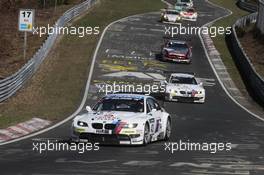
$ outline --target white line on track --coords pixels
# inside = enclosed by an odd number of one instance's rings
[[[164,30],[162,29],[150,29],[150,31],[157,32],[164,32]]]
[[[135,161],[130,161],[123,163],[123,165],[136,166],[151,166],[161,163],[161,161],[139,161],[133,160]]]
[[[212,164],[204,163],[199,164],[187,162],[176,162],[178,163],[174,163],[168,166],[177,167],[188,166],[192,167],[201,168],[208,168],[212,167]]]

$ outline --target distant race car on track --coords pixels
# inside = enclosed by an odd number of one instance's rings
[[[130,94],[114,94],[110,95],[106,95],[91,109],[88,105],[85,113],[75,117],[72,124],[72,139],[74,140],[81,141],[82,139],[94,142],[110,144],[124,144],[145,145],[153,141],[170,139],[171,131],[171,121],[169,115],[159,104],[153,97],[144,95]]]
[[[174,7],[175,10],[180,13],[181,12],[186,10],[189,6],[187,4],[177,3],[176,3]]]
[[[182,19],[190,20],[195,21],[197,20],[198,15],[194,8],[188,8],[184,10],[185,11],[180,12]]]
[[[190,8],[193,7],[193,1],[191,0],[177,0],[176,4],[181,5],[185,5]]]
[[[179,12],[175,10],[171,9],[162,9],[161,16],[161,22],[175,23],[181,20],[181,16]]]
[[[182,63],[191,63],[192,51],[191,52],[192,47],[191,47],[187,44],[188,43],[184,41],[172,40],[174,39],[170,39],[164,42],[166,43],[162,46],[162,50],[161,52],[162,56],[162,60],[165,61],[172,61]]]
[[[165,99],[169,101],[180,101],[187,102],[204,103],[205,101],[205,90],[202,84],[195,78],[194,74],[186,73],[174,73],[172,74],[171,74],[169,79],[167,83],[165,80],[165,85],[166,89],[165,94]]]

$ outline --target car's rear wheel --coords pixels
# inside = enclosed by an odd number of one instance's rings
[[[150,128],[148,124],[146,123],[145,125],[144,132],[143,145],[148,145],[146,144],[150,143],[150,138],[151,140],[150,135]]]
[[[171,121],[169,117],[167,120],[167,122],[165,134],[164,140],[169,140],[171,135]]]

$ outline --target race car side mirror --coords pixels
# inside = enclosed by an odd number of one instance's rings
[[[86,106],[86,108],[87,112],[91,112],[92,110],[90,106]]]
[[[201,82],[200,81],[199,86],[203,86],[203,83]]]

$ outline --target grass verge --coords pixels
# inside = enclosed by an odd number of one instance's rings
[[[33,117],[38,117],[56,122],[68,116],[76,110],[82,98],[84,88],[88,75],[92,55],[97,43],[99,36],[92,35],[81,38],[76,35],[67,35],[60,39],[40,68],[36,74],[25,87],[18,92],[17,95],[0,104],[0,128],[4,128],[13,124],[30,119]],[[90,12],[72,24],[75,26],[90,27],[100,26],[100,31],[103,31],[104,27],[111,22],[121,18],[135,14],[159,10],[165,6],[160,0],[106,0],[101,0]]]
[[[247,91],[238,70],[232,57],[229,51],[225,40],[225,36],[223,35],[218,35],[214,38],[212,38],[217,50],[218,50],[221,55],[221,57],[226,67],[228,72],[235,83],[238,88],[239,86],[239,88],[243,94],[247,94]],[[233,14],[216,22],[213,26],[220,27],[229,27],[233,25],[237,19],[248,14],[249,13],[243,10],[242,10],[236,6],[236,0],[209,0],[215,4],[219,5],[232,11],[234,13]]]

